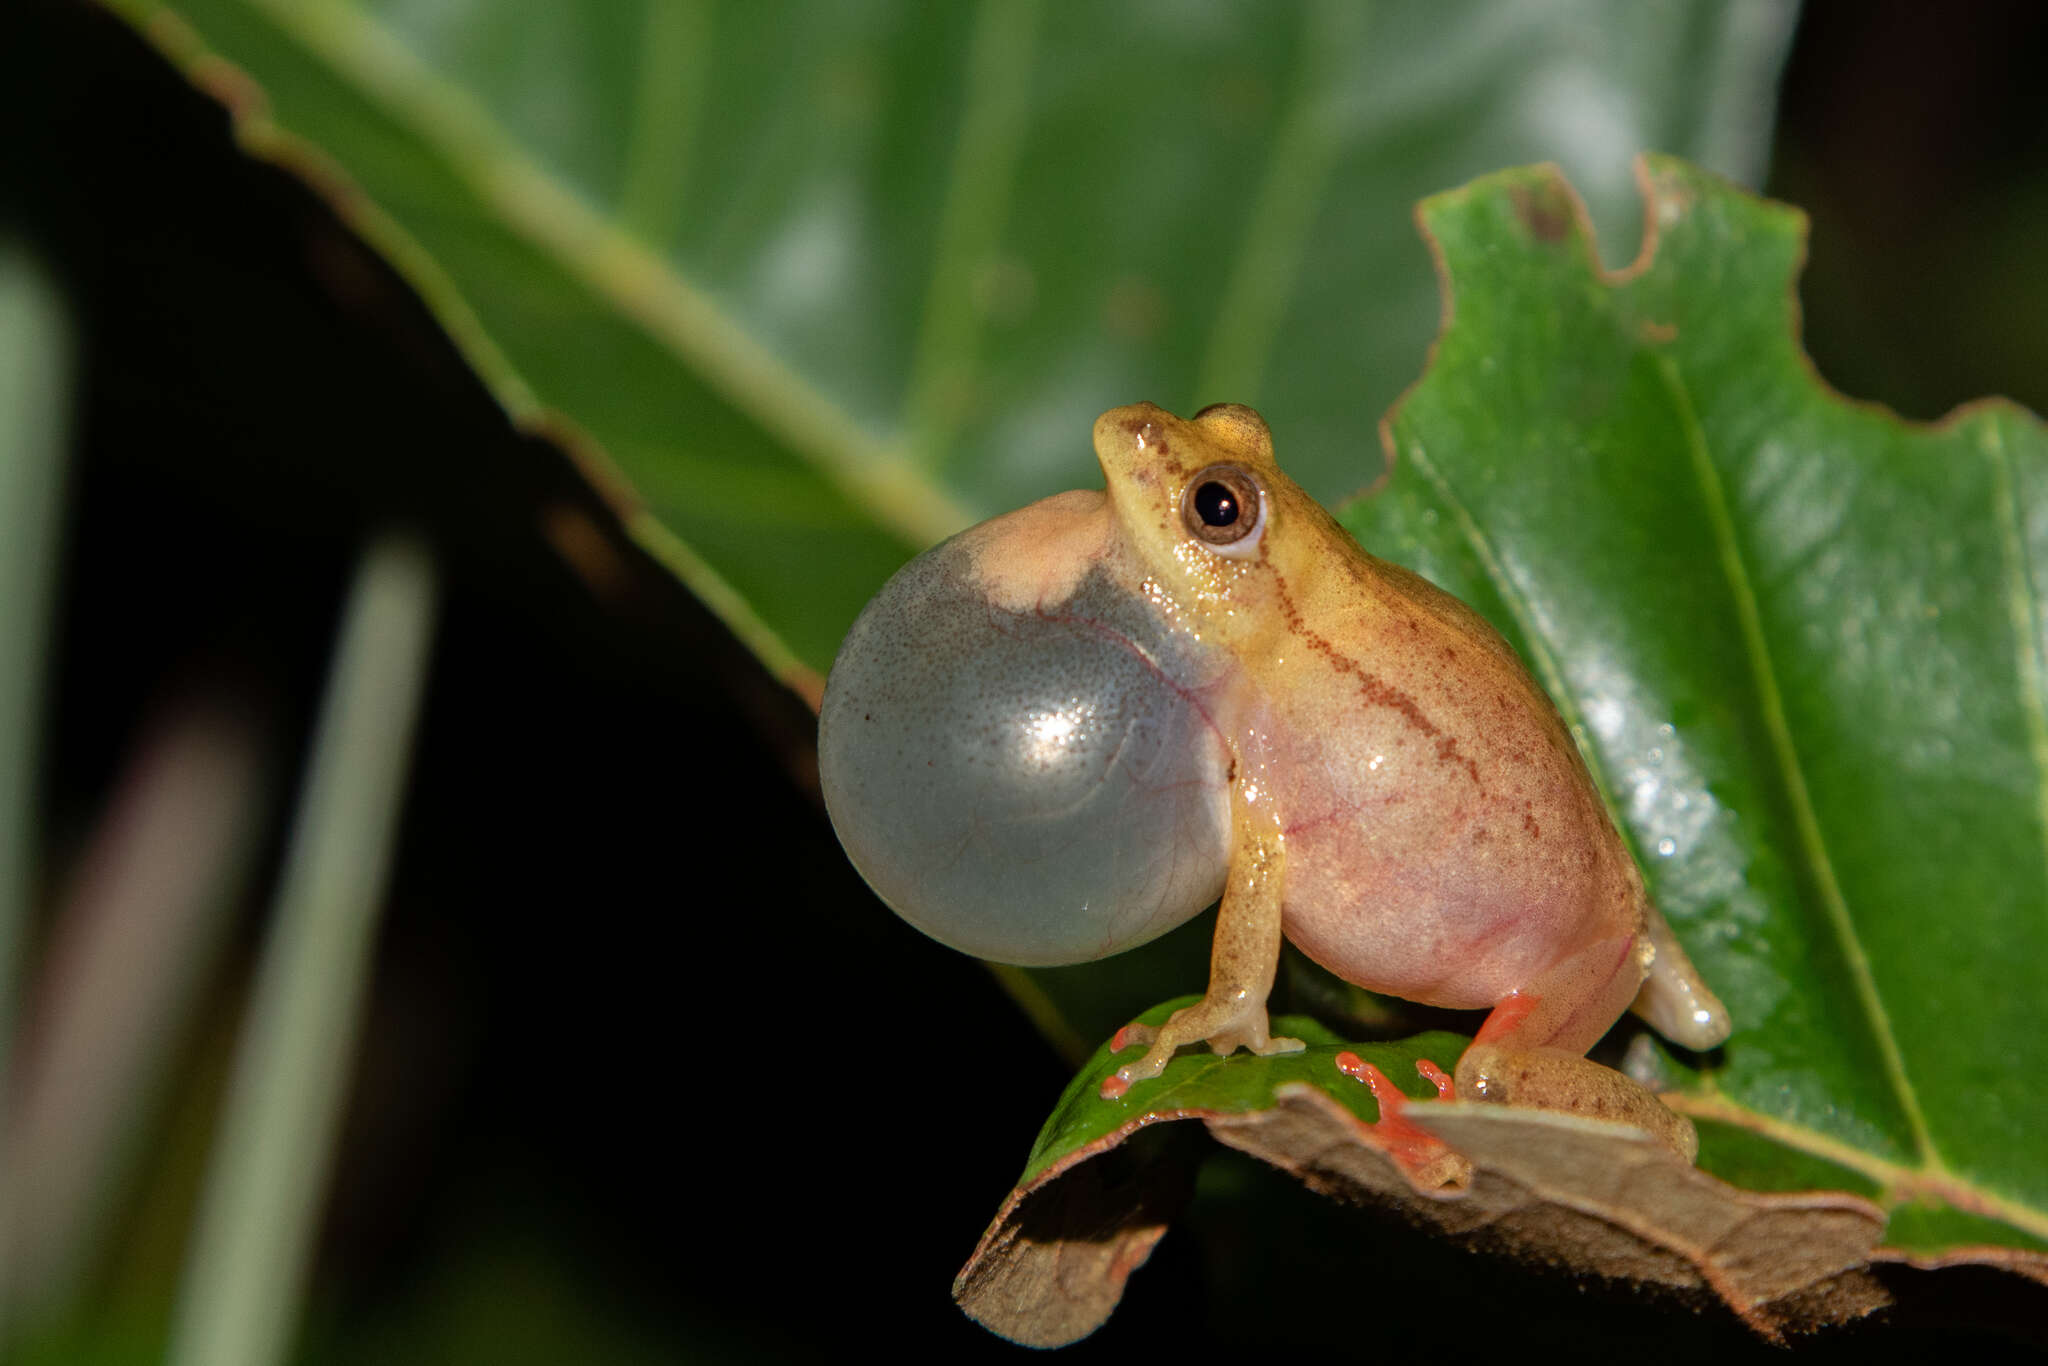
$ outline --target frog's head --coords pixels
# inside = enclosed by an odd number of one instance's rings
[[[819,743],[821,786],[836,829],[867,881],[904,917],[941,941],[985,957],[1029,965],[1085,961],[1143,942],[1191,916],[1220,894],[1229,851],[1227,698],[1241,648],[1284,626],[1286,611],[1265,610],[1304,564],[1301,532],[1323,514],[1275,465],[1267,426],[1250,408],[1220,404],[1184,421],[1149,403],[1109,411],[1094,426],[1106,490],[1063,493],[974,527],[912,561],[870,603],[844,642],[824,694]]]
[[[1278,468],[1267,424],[1249,406],[1214,404],[1185,421],[1148,402],[1112,409],[1095,422],[1094,445],[1106,480],[1107,497],[1125,546],[1157,591],[1206,630],[1227,627],[1233,609],[1257,606],[1271,589],[1274,566],[1291,539],[1290,524],[1322,516],[1318,507]]]
[[[1168,583],[1181,485],[1204,464],[1201,449],[1264,509],[1260,480],[1271,481],[1264,426],[1248,409],[1211,409],[1189,424],[1146,404],[1113,412],[1140,417],[1132,435],[1111,439],[1097,426],[1108,490],[1061,493],[970,529],[911,561],[868,605],[842,645],[823,698],[819,742],[820,784],[837,833],[869,884],[905,918],[939,940],[982,957],[1035,966],[1091,960],[1147,940],[1190,918],[1220,894],[1228,860],[1230,752],[1215,710],[1233,664],[1181,606],[1179,580]],[[1195,463],[1175,474],[1165,463],[1178,452]]]

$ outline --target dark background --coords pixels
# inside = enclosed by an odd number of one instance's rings
[[[311,1360],[524,1360],[837,1355],[845,1346],[1011,1354],[951,1308],[946,1291],[1068,1073],[973,963],[923,940],[875,903],[841,857],[815,797],[808,716],[663,572],[616,535],[604,592],[568,569],[540,532],[565,507],[612,525],[554,447],[515,434],[409,292],[297,182],[234,151],[224,114],[99,11],[34,0],[0,14],[0,215],[47,255],[75,304],[82,352],[43,790],[48,859],[74,854],[146,719],[191,690],[224,691],[272,720],[281,779],[289,785],[319,688],[345,576],[367,533],[393,523],[424,527],[443,556],[448,598],[306,1340]],[[2048,410],[2048,105],[2039,92],[2048,7],[1927,5],[1810,4],[1785,78],[1771,192],[1814,213],[1804,300],[1810,349],[1831,382],[1920,418],[1991,391]],[[1333,1209],[1248,1166],[1224,1165],[1082,1356],[1207,1345],[1344,1343],[1362,1354],[1478,1341],[1716,1360],[1755,1345],[1727,1319],[1467,1256],[1376,1216]],[[264,904],[260,878],[227,977],[211,987],[146,1167],[69,1344],[160,1332],[199,1169],[194,1141],[211,1115]],[[1810,1343],[1827,1356],[2003,1343],[1977,1316],[2026,1311],[1996,1276],[1903,1277],[1900,1322]],[[916,998],[869,995],[863,963],[925,983]],[[953,1088],[974,1098],[976,1127],[917,1127],[918,1114],[958,1114]],[[970,1037],[994,1063],[973,1076],[956,1069]]]

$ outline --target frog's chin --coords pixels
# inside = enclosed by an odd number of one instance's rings
[[[854,863],[882,899],[925,933],[969,954],[1013,964],[1048,965],[1093,960],[1146,941],[1193,916],[1220,895],[1228,856],[1228,752],[1207,712],[1218,661],[1093,560],[1058,596],[1018,607],[988,589],[989,548],[1035,526],[1048,537],[1106,510],[1101,494],[1068,494],[999,521],[1037,514],[991,540],[979,527],[913,560],[872,601],[846,638],[827,684],[819,732],[820,779],[831,820]]]

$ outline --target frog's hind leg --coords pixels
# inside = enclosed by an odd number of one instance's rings
[[[1732,1025],[1726,1008],[1703,980],[1663,917],[1654,906],[1645,906],[1646,933],[1655,951],[1650,970],[1630,1008],[1669,1040],[1696,1051],[1715,1047],[1727,1039]]]
[[[1633,934],[1602,940],[1554,964],[1525,987],[1499,1002],[1459,1061],[1454,1076],[1458,1098],[1533,1107],[1624,1123],[1644,1130],[1691,1161],[1698,1147],[1691,1123],[1662,1106],[1655,1096],[1625,1077],[1582,1056],[1638,995],[1653,951],[1647,937]]]

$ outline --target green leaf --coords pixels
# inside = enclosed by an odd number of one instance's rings
[[[0,1096],[5,1094],[11,1059],[17,953],[33,907],[35,769],[41,724],[45,643],[57,554],[58,508],[66,463],[64,435],[72,365],[70,315],[40,262],[11,240],[0,236],[0,647],[0,859]],[[0,1103],[0,1120],[13,1118]]]
[[[509,0],[110,0],[236,113],[244,144],[301,172],[412,281],[511,414],[563,440],[614,499],[631,531],[689,582],[780,675],[811,693],[861,604],[912,551],[974,519],[1096,477],[1086,435],[1098,411],[1145,396],[1185,410],[1218,399],[1263,403],[1277,414],[1304,483],[1332,498],[1372,479],[1371,425],[1420,364],[1435,318],[1434,286],[1405,216],[1416,196],[1504,163],[1556,156],[1582,176],[1617,227],[1628,223],[1627,157],[1655,145],[1754,180],[1794,7],[1476,3],[1448,23],[1432,0],[1152,8],[997,0],[968,5]]]
[[[1714,1297],[1769,1340],[1862,1316],[1891,1299],[1871,1265],[1883,1260],[1972,1260],[2039,1273],[2027,1254],[2000,1242],[1949,1258],[1878,1248],[1886,1214],[1863,1195],[1828,1189],[1837,1174],[1853,1187],[1860,1177],[1803,1155],[1796,1169],[1744,1130],[1717,1125],[1711,1142],[1730,1165],[1761,1149],[1766,1187],[1804,1176],[1814,1186],[1742,1190],[1685,1162],[1661,1142],[1623,1126],[1517,1106],[1439,1101],[1414,1079],[1418,1057],[1451,1057],[1467,1040],[1438,1032],[1397,1043],[1344,1045],[1310,1019],[1280,1021],[1310,1042],[1302,1053],[1271,1057],[1179,1056],[1159,1079],[1110,1100],[1098,1088],[1116,1064],[1106,1047],[1075,1080],[1043,1131],[1023,1179],[1003,1204],[953,1287],[961,1308],[993,1331],[1034,1346],[1058,1346],[1093,1332],[1114,1312],[1129,1270],[1142,1263],[1172,1221],[1199,1159],[1178,1120],[1197,1119],[1211,1136],[1346,1204],[1382,1205],[1449,1239],[1596,1277]],[[1412,1104],[1387,1115],[1365,1100],[1359,1062],[1377,1065],[1376,1087],[1401,1076]],[[1184,1000],[1148,1012],[1155,1024]]]
[[[2031,1082],[2048,1060],[2048,1035],[2031,1020],[2048,949],[2048,716],[2038,582],[2048,553],[2048,428],[2011,404],[1984,402],[1929,427],[1839,397],[1819,382],[1798,347],[1791,292],[1804,249],[1804,219],[1674,159],[1643,165],[1648,244],[1627,270],[1603,272],[1583,208],[1555,167],[1502,172],[1425,203],[1419,215],[1443,268],[1447,322],[1430,367],[1384,426],[1396,463],[1383,491],[1342,514],[1368,549],[1416,568],[1481,610],[1513,642],[1560,705],[1662,908],[1735,1018],[1734,1037],[1707,1058],[1660,1057],[1671,1105],[1699,1121],[1698,1172],[1537,1112],[1471,1105],[1417,1106],[1410,1117],[1471,1160],[1479,1179],[1457,1197],[1407,1192],[1359,1166],[1362,1089],[1332,1066],[1337,1037],[1300,1017],[1275,1027],[1310,1041],[1307,1053],[1273,1059],[1185,1054],[1114,1103],[1097,1090],[1114,1063],[1105,1045],[1073,1081],[1041,1133],[1021,1182],[955,1288],[970,1313],[1003,1333],[1070,1341],[1112,1312],[1122,1281],[1085,1296],[1065,1247],[1116,1226],[1121,1261],[1141,1259],[1163,1227],[1160,1198],[1130,1178],[1083,1184],[1073,1204],[1091,1210],[1120,1187],[1143,1192],[1143,1217],[1032,1222],[1046,1185],[1157,1120],[1201,1117],[1216,1136],[1347,1199],[1387,1198],[1452,1236],[1512,1213],[1521,1252],[1589,1272],[1712,1290],[1763,1335],[1849,1320],[1889,1301],[1872,1263],[1999,1266],[2048,1281],[2048,1102]],[[1368,1055],[1410,1090],[1415,1056],[1452,1059],[1467,1040],[1434,1033]]]
[[[1135,1083],[1123,1097],[1105,1101],[1098,1092],[1103,1079],[1134,1055],[1116,1056],[1106,1040],[1070,1083],[1034,1143],[1018,1186],[1027,1187],[1111,1137],[1164,1118],[1243,1114],[1271,1107],[1279,1087],[1303,1082],[1328,1091],[1363,1123],[1378,1121],[1379,1109],[1365,1085],[1339,1073],[1334,1059],[1347,1050],[1376,1066],[1406,1094],[1418,1099],[1434,1099],[1438,1093],[1416,1070],[1417,1059],[1442,1060],[1447,1070],[1469,1040],[1440,1031],[1393,1043],[1351,1043],[1308,1016],[1277,1016],[1271,1026],[1274,1034],[1298,1038],[1308,1046],[1299,1052],[1256,1059],[1244,1055],[1230,1060],[1199,1050],[1181,1052],[1158,1078]],[[1200,999],[1191,996],[1156,1005],[1137,1019],[1157,1026],[1175,1010]]]
[[[1553,168],[1505,172],[1425,203],[1420,216],[1444,263],[1449,321],[1430,368],[1388,423],[1399,463],[1382,496],[1350,506],[1344,520],[1370,550],[1413,566],[1483,611],[1517,646],[1566,715],[1665,912],[1736,1021],[1732,1039],[1684,1079],[1674,1105],[1711,1124],[1701,1165],[1757,1188],[1813,1179],[1818,1160],[1899,1214],[1898,1244],[1921,1253],[1969,1242],[2048,1250],[2048,1098],[2031,1081],[2048,1062],[2036,1008],[2048,952],[2048,706],[2043,690],[2041,577],[2048,572],[2048,433],[2035,417],[2004,403],[1979,404],[1927,427],[1829,392],[1798,350],[1791,291],[1804,246],[1803,218],[1671,159],[1653,159],[1644,173],[1654,251],[1624,272],[1603,275],[1573,193]]]
[[[1418,1058],[1453,1055],[1466,1041],[1452,1034],[1433,1034],[1398,1043],[1348,1045],[1313,1018],[1277,1017],[1273,1027],[1306,1043],[1299,1052],[1260,1058],[1186,1054],[1173,1058],[1159,1077],[1133,1084],[1118,1098],[1102,1097],[1100,1086],[1119,1064],[1111,1043],[1103,1044],[1069,1086],[1039,1135],[1023,1174],[954,1283],[955,1302],[976,1321],[1011,1340],[1040,1348],[1066,1345],[1090,1334],[1114,1312],[1129,1273],[1144,1262],[1187,1196],[1203,1152],[1186,1131],[1200,1126],[1163,1122],[1197,1120],[1226,1142],[1245,1147],[1284,1167],[1292,1155],[1284,1119],[1276,1142],[1271,1121],[1307,1101],[1325,1127],[1312,1144],[1326,1153],[1350,1146],[1368,1148],[1380,1190],[1432,1191],[1468,1177],[1472,1167],[1437,1139],[1412,1125],[1386,1124],[1367,1085],[1341,1071],[1367,1061],[1415,1100],[1437,1095],[1417,1071]],[[1155,1026],[1197,997],[1161,1003],[1140,1018]]]

